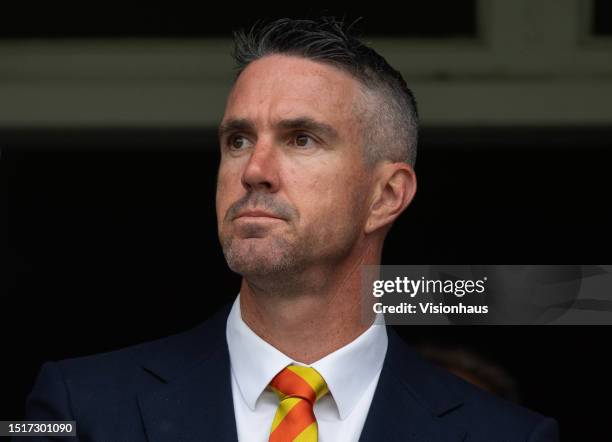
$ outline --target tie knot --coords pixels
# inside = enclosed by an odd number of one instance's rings
[[[289,397],[301,398],[306,400],[312,404],[321,397],[328,393],[328,388],[324,379],[314,368],[294,365],[289,365],[279,372],[269,384],[276,393],[281,401]]]

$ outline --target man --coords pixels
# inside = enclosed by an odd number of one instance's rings
[[[216,200],[219,236],[230,269],[244,276],[236,302],[196,329],[176,336],[111,353],[44,365],[28,403],[28,419],[76,420],[81,441],[325,441],[557,441],[555,421],[496,398],[417,357],[392,331],[361,318],[360,266],[380,263],[383,241],[391,225],[410,203],[417,187],[414,166],[417,135],[417,113],[413,96],[402,78],[381,56],[350,36],[332,19],[314,21],[280,20],[237,35],[235,57],[240,68],[219,129],[221,153]]]

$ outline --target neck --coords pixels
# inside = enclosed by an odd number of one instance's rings
[[[298,362],[310,364],[351,342],[370,327],[374,319],[373,309],[364,310],[361,290],[362,282],[361,265],[379,265],[382,246],[372,242],[363,246],[340,264],[310,270],[304,273],[300,287],[278,284],[278,279],[267,284],[260,279],[255,282],[246,277],[242,281],[240,293],[240,305],[242,319],[256,334],[283,353]],[[371,312],[365,317],[364,311]]]

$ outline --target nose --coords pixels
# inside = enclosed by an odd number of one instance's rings
[[[278,154],[272,143],[260,139],[253,148],[241,178],[242,184],[247,191],[265,191],[273,193],[278,191],[279,186],[278,163]]]

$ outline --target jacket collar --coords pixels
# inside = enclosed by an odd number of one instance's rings
[[[147,435],[151,442],[198,441],[206,440],[225,441],[237,441],[237,435],[231,387],[230,359],[225,334],[226,323],[232,304],[227,304],[209,320],[192,330],[164,340],[164,345],[143,364],[143,369],[157,379],[157,388],[140,395],[138,399]],[[465,440],[466,430],[448,423],[442,417],[462,406],[462,401],[452,389],[440,380],[446,377],[438,375],[439,369],[426,362],[407,346],[392,328],[388,327],[388,348],[376,391],[360,439],[364,442],[383,440],[393,442],[430,442],[434,441],[455,442]]]

